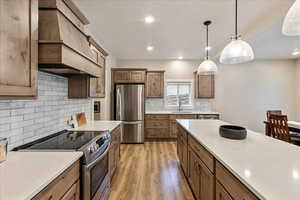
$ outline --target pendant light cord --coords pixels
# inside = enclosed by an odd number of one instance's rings
[[[207,36],[206,45],[206,59],[208,60],[209,57],[208,52],[209,50],[208,49],[209,43],[208,45],[209,41],[208,43],[209,38],[207,37],[209,37],[208,30],[208,25],[206,25],[206,33],[207,31],[206,36]]]
[[[238,39],[238,0],[235,0],[235,39]]]

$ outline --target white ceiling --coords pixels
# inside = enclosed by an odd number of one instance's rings
[[[89,28],[95,37],[109,50],[119,59],[174,59],[181,55],[185,59],[200,59],[204,57],[205,37],[205,27],[201,24],[206,20],[213,20],[210,30],[210,43],[212,47],[211,55],[216,57],[227,43],[234,30],[234,0],[74,0],[75,2],[90,20],[91,24]],[[295,0],[239,0],[239,31],[243,36],[243,38],[251,44],[255,52],[256,58],[264,59],[275,58],[291,58],[291,52],[296,48],[300,48],[300,37],[286,37],[281,34],[282,21],[289,8]],[[152,24],[145,24],[143,20],[146,15],[151,15],[155,17],[156,22]],[[149,53],[146,49],[146,46],[151,43],[155,47],[154,51]]]

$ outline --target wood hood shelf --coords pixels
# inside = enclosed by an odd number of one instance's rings
[[[77,74],[84,74],[93,77],[101,77],[101,72],[102,62],[99,62],[99,56],[95,56],[95,41],[90,39],[90,37],[85,34],[83,28],[89,22],[83,17],[82,13],[78,14],[79,11],[73,3],[70,8],[69,1],[59,0],[46,0],[48,1],[41,0],[39,3],[39,70],[66,76]],[[105,51],[101,49],[104,52],[100,52],[103,58],[107,55]]]

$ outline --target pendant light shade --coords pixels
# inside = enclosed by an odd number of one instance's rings
[[[289,10],[284,20],[282,31],[283,34],[289,36],[296,36],[300,35],[300,0],[296,0],[293,5]]]
[[[197,72],[198,74],[203,75],[209,75],[216,74],[218,70],[217,65],[213,61],[209,59],[205,59],[199,66]]]
[[[235,35],[236,36],[232,37],[232,40],[223,50],[220,57],[220,63],[225,64],[235,64],[248,62],[254,59],[254,53],[252,47],[246,42],[242,40],[238,34],[237,23],[237,0],[236,0],[235,15]]]
[[[208,43],[208,27],[211,23],[211,21],[208,21],[204,22],[204,24],[206,27],[206,49],[205,47],[206,52],[206,56],[204,61],[200,64],[198,68],[197,73],[201,75],[212,75],[217,73],[218,69],[216,63],[211,60],[210,59],[208,54],[209,48],[210,50]]]
[[[221,63],[226,64],[235,64],[242,63],[250,61],[254,59],[254,53],[250,45],[246,42],[240,39],[236,39],[234,38],[224,49],[221,54],[220,61]]]

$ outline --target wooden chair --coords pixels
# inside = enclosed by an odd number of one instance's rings
[[[268,110],[266,114],[267,114],[267,119],[269,122],[269,118],[271,114],[280,115],[282,115],[282,111],[280,110]]]
[[[271,114],[277,114],[281,115],[282,113],[282,111],[280,110],[269,110],[266,112],[267,118],[267,123],[265,123],[265,133],[267,136],[271,136],[271,134],[270,127],[268,121],[269,123],[269,118]]]
[[[282,115],[270,114],[269,118],[270,136],[277,139],[285,141],[291,143],[291,139],[289,131],[287,115]]]

